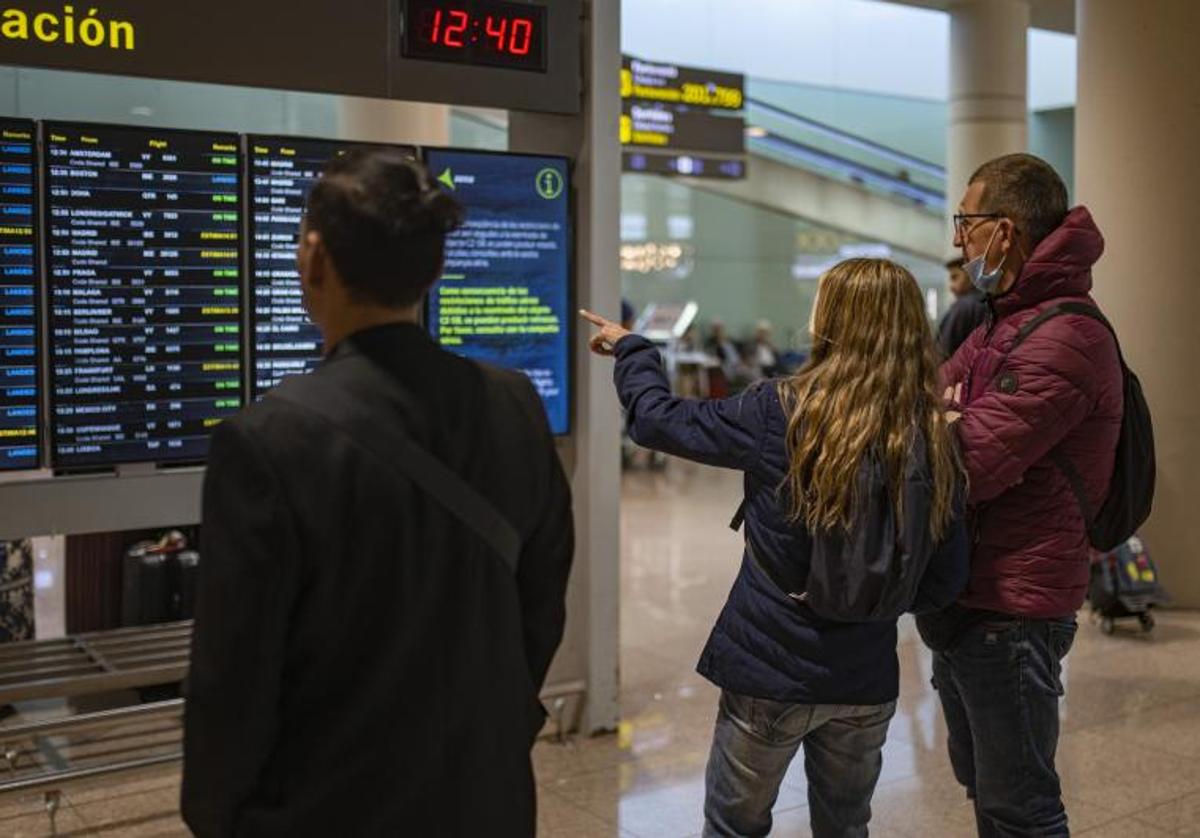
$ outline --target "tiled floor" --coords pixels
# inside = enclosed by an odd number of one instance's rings
[[[633,473],[625,478],[622,532],[622,725],[617,734],[560,745],[544,741],[533,752],[540,786],[540,835],[555,838],[689,838],[702,829],[703,775],[717,692],[692,671],[697,656],[732,581],[740,555],[739,537],[725,527],[741,492],[738,476],[673,461],[665,473]],[[1095,838],[1157,838],[1200,834],[1200,613],[1161,613],[1157,633],[1150,639],[1128,629],[1108,638],[1085,620],[1066,668],[1067,696],[1063,706],[1064,733],[1059,761],[1074,834]],[[944,729],[929,680],[929,657],[906,622],[901,631],[902,697],[885,752],[884,772],[876,797],[872,835],[884,838],[955,838],[974,835],[970,808],[950,772],[944,753]],[[176,814],[178,773],[167,773],[68,795],[58,819],[59,835],[160,836],[187,834]],[[809,836],[803,769],[797,763],[787,778],[776,809],[775,836]],[[39,797],[0,801],[0,837],[48,834]]]

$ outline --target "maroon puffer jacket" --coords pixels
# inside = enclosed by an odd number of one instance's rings
[[[1093,302],[1091,268],[1103,252],[1104,242],[1087,209],[1079,206],[1036,248],[1011,291],[993,301],[993,319],[975,331],[941,371],[945,386],[963,383],[963,415],[958,427],[969,478],[974,527],[971,580],[962,601],[966,606],[1031,617],[1060,617],[1073,614],[1083,604],[1088,580],[1089,548],[1083,516],[1070,486],[1050,456],[1056,448],[1066,454],[1082,475],[1094,509],[1100,506],[1107,493],[1123,411],[1122,374],[1115,342],[1101,322],[1079,315],[1061,315],[1043,324],[1011,354],[1007,354],[1020,327],[1048,307],[1067,300]]]

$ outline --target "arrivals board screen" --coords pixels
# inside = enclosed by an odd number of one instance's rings
[[[572,246],[568,163],[564,158],[435,150],[426,150],[426,162],[434,177],[467,208],[467,223],[448,238],[444,274],[431,293],[428,314],[430,332],[445,348],[475,360],[525,372],[542,397],[553,434],[564,435],[570,432],[570,357]]]
[[[0,470],[36,468],[39,464],[37,335],[38,330],[37,285],[36,143],[35,126],[32,121],[0,119]]]
[[[362,145],[343,141],[253,136],[248,138],[251,215],[251,251],[252,397],[257,399],[280,383],[285,376],[310,372],[322,357],[321,335],[303,308],[297,263],[297,245],[308,194],[329,160],[353,147]],[[408,147],[397,147],[400,152],[415,158],[416,150]]]
[[[43,127],[47,271],[50,296],[50,401],[53,465],[58,468],[102,467],[121,463],[198,461],[205,457],[212,428],[241,407],[240,278],[241,227],[239,139],[236,135],[46,122]]]

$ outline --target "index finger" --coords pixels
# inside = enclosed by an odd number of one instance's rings
[[[585,309],[580,309],[579,314],[583,319],[597,326],[602,328],[609,325],[610,321]]]

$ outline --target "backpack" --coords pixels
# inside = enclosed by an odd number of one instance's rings
[[[771,566],[760,558],[746,533],[745,554],[752,564],[778,589],[797,605],[825,621],[858,623],[895,620],[912,608],[921,582],[937,549],[928,532],[929,503],[912,502],[906,505],[903,524],[886,515],[888,524],[881,532],[868,525],[855,527],[851,531],[814,536],[803,590],[797,590],[773,571]],[[882,518],[883,507],[892,508],[889,493],[864,491],[864,480],[871,480],[870,469],[880,466],[860,464],[859,495],[868,504],[865,519],[872,521]],[[746,504],[744,499],[729,527],[736,531],[742,528]]]
[[[1132,537],[1151,512],[1155,486],[1156,466],[1151,415],[1138,378],[1125,362],[1115,330],[1098,308],[1088,304],[1067,302],[1050,307],[1021,327],[1009,351],[1009,355],[1045,322],[1065,314],[1076,314],[1097,320],[1107,328],[1116,343],[1122,367],[1124,404],[1122,421],[1108,494],[1098,511],[1093,510],[1080,474],[1064,453],[1057,449],[1050,455],[1069,483],[1085,519],[1089,541],[1095,549],[1108,553]]]

